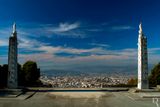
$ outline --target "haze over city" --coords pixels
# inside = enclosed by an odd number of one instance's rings
[[[126,72],[137,73],[137,50],[138,28],[139,23],[141,22],[144,29],[145,34],[148,38],[148,42],[149,68],[153,67],[153,65],[157,64],[160,58],[160,53],[159,36],[160,32],[159,28],[160,18],[159,9],[160,9],[159,5],[160,1],[156,0],[136,0],[132,1],[126,0],[98,0],[100,1],[72,0],[67,1],[65,0],[49,0],[45,1],[41,0],[37,1],[29,0],[16,0],[12,1],[8,0],[0,0],[0,46],[1,50],[0,57],[0,64],[4,64],[7,63],[8,51],[8,39],[12,31],[11,26],[15,21],[17,24],[17,29],[19,45],[19,52],[18,59],[19,63],[23,63],[28,60],[33,60],[37,62],[40,67],[42,72],[49,71],[53,72],[57,70],[71,71],[92,72]]]

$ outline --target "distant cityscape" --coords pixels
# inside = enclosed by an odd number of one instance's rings
[[[116,74],[118,75],[107,76],[103,75],[105,76],[100,75],[98,76],[93,75],[83,76],[85,75],[77,76],[51,76],[53,77],[49,76],[41,76],[40,78],[41,82],[45,85],[50,85],[50,87],[59,88],[102,88],[112,86],[121,85],[119,84],[127,85],[128,81],[135,76],[131,75],[133,76],[124,75],[120,75]]]

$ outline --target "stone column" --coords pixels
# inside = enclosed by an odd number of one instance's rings
[[[17,42],[17,35],[16,28],[16,24],[14,24],[13,27],[13,32],[9,39],[9,44],[8,59],[8,88],[18,88],[18,84],[17,73],[18,75],[17,66],[17,62],[18,64],[17,57],[18,53],[17,46],[18,45]]]
[[[139,31],[138,46],[138,87],[136,88],[141,89],[147,89],[149,88],[148,81],[148,59],[147,44],[147,39],[144,35],[142,31],[142,24],[140,24],[139,27]]]

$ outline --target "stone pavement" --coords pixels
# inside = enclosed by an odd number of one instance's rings
[[[0,107],[159,107],[160,103],[159,98],[158,99],[155,95],[159,95],[159,93],[132,93],[125,91],[122,92],[37,92],[33,93],[29,92],[24,95],[21,96],[21,95],[16,98],[11,98],[5,99],[1,98],[0,101]],[[142,96],[147,96],[145,95],[154,95],[153,97],[144,97]]]

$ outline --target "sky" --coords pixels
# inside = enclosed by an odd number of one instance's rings
[[[70,71],[93,72],[122,72],[137,73],[137,52],[138,30],[139,23],[142,22],[143,30],[144,34],[147,36],[148,40],[149,65],[150,69],[156,64],[160,61],[160,44],[159,40],[160,36],[160,12],[160,1],[158,0],[0,0],[0,64],[6,64],[8,59],[8,39],[12,32],[12,26],[15,21],[17,25],[18,39],[18,52],[19,50],[18,58],[18,62],[22,64],[28,60],[32,60],[37,62],[42,71],[46,72],[51,71],[61,70]]]

